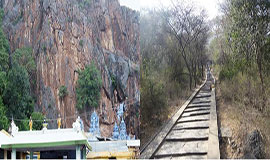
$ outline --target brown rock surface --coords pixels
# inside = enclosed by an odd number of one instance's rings
[[[37,65],[37,88],[35,92],[37,97],[37,102],[35,110],[45,113],[48,118],[52,119],[57,118],[58,112],[63,118],[64,127],[71,127],[76,115],[76,83],[78,78],[78,74],[77,70],[82,69],[93,61],[96,63],[102,75],[103,86],[101,92],[102,97],[100,102],[100,106],[97,110],[100,118],[102,135],[109,137],[112,131],[116,117],[115,115],[119,102],[125,102],[128,104],[126,109],[125,118],[128,133],[139,135],[139,67],[140,57],[139,34],[139,15],[138,13],[120,5],[118,0],[22,0],[0,0],[1,4],[4,9],[4,30],[11,46],[11,51],[21,47],[29,46],[33,48],[33,52]],[[88,131],[90,114],[94,109],[88,108],[81,112],[81,116],[84,120],[85,127]],[[61,85],[67,86],[68,94],[61,102],[58,95],[58,91]],[[116,77],[117,85],[115,92],[112,83],[112,77]],[[56,129],[56,122],[51,122],[50,126]]]

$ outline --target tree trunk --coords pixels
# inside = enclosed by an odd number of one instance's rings
[[[194,87],[196,88],[197,83],[197,79],[196,72],[195,70],[194,74],[193,78],[194,76]]]
[[[186,56],[184,52],[185,52],[184,48],[182,46],[182,50],[179,50],[184,60],[186,66],[188,70],[189,78],[189,87],[191,91],[192,89],[192,74],[191,69],[187,61],[187,60]]]
[[[189,87],[191,91],[192,89],[192,75],[193,74],[189,73]]]
[[[203,79],[204,77],[204,67],[202,63],[201,64],[201,75]]]
[[[263,75],[262,71],[263,73],[262,68],[262,58],[261,53],[256,54],[258,55],[257,59],[257,63],[258,67],[259,75],[261,83],[261,87],[263,102],[262,106],[264,107],[265,105],[266,100],[265,93],[264,82]],[[260,110],[262,111],[263,109],[261,106]]]
[[[194,83],[195,81],[194,85],[195,89],[197,85],[196,75],[194,78]]]
[[[194,72],[194,76],[193,74],[194,78],[194,86],[196,89],[197,81],[197,66],[195,62]]]
[[[194,82],[194,87],[196,87],[196,82],[197,84],[196,79],[196,68],[197,70],[196,66],[196,62],[195,64],[193,60],[192,62],[192,74]]]

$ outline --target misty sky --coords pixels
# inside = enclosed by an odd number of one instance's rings
[[[139,11],[141,7],[142,8],[150,8],[159,7],[161,4],[165,6],[169,6],[170,4],[170,0],[120,0],[121,5],[125,5],[131,8]],[[219,13],[219,5],[217,5],[223,1],[221,0],[190,0],[196,5],[201,8],[204,8],[207,12],[209,16],[209,19],[211,19],[218,15]]]

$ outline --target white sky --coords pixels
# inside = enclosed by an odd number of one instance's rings
[[[160,7],[160,5],[168,6],[171,4],[171,0],[120,0],[120,4],[123,5],[127,6],[138,11],[142,8],[149,8]],[[224,0],[190,0],[190,2],[192,2],[196,5],[201,8],[204,8],[207,12],[210,20],[218,15],[219,15],[219,5],[217,5],[223,1]]]

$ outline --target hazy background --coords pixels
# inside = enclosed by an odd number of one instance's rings
[[[160,7],[161,5],[168,6],[171,4],[171,0],[120,0],[121,5],[124,5],[129,7],[133,9],[138,11],[143,8],[149,8]],[[205,9],[206,10],[209,17],[207,18],[212,19],[218,15],[219,15],[219,8],[218,4],[222,2],[224,0],[191,0],[188,2],[193,2],[197,6]]]

